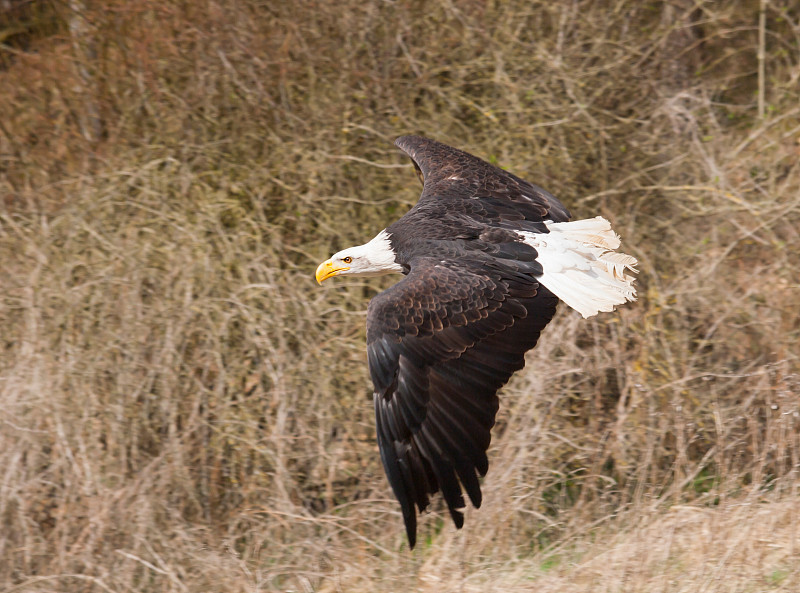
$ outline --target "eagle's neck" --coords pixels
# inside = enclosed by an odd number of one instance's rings
[[[369,242],[359,247],[360,252],[364,255],[369,262],[371,270],[369,275],[380,275],[392,273],[401,273],[405,270],[401,264],[397,262],[397,255],[393,247],[390,234],[385,228]]]

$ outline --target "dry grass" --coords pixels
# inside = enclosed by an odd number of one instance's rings
[[[790,0],[771,0],[760,36],[758,3],[583,1],[550,3],[418,2],[332,3],[18,2],[0,4],[0,174],[0,591],[440,591],[795,591],[800,579],[797,472],[800,461],[800,260],[800,12]],[[606,215],[641,262],[640,301],[590,322],[562,309],[521,373],[504,389],[483,507],[456,533],[438,509],[422,520],[419,550],[407,552],[400,517],[377,457],[363,345],[365,304],[382,281],[315,286],[314,266],[336,249],[367,239],[413,204],[420,190],[412,169],[390,144],[395,135],[421,132],[492,159],[559,195],[577,216]]]

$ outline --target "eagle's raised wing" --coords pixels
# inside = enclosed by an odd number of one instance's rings
[[[424,185],[418,208],[445,207],[451,212],[461,211],[480,220],[516,230],[548,232],[541,223],[546,220],[561,222],[569,220],[570,214],[562,203],[547,191],[481,159],[462,151],[436,141],[418,136],[403,136],[394,141],[396,145],[410,156],[424,177]]]

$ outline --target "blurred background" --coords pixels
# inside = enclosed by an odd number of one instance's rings
[[[665,591],[796,591],[800,585],[800,361],[800,7],[795,0],[365,1],[0,0],[0,591]],[[579,218],[604,215],[640,263],[638,302],[588,320],[562,306],[520,373],[503,389],[481,510],[468,510],[464,529],[456,532],[439,503],[421,519],[418,548],[412,553],[377,453],[364,341],[367,300],[397,279],[314,283],[315,266],[337,250],[369,239],[415,204],[421,189],[410,161],[391,142],[406,133],[423,134],[476,154],[550,190]]]

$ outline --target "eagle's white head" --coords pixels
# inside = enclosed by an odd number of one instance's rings
[[[340,275],[377,276],[392,273],[398,273],[403,271],[403,267],[396,262],[396,255],[391,246],[390,235],[384,228],[375,238],[365,244],[345,249],[335,254],[328,260],[319,265],[316,271],[316,278],[319,283],[330,277]]]

